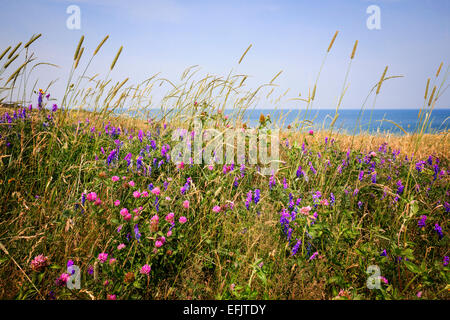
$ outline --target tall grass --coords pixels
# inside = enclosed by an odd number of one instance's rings
[[[448,298],[448,292],[448,236],[449,184],[448,167],[449,133],[428,134],[432,112],[447,86],[449,69],[440,65],[434,77],[427,80],[423,103],[415,131],[411,134],[389,119],[405,135],[375,134],[363,130],[360,120],[371,98],[373,110],[385,81],[399,77],[388,74],[386,67],[362,103],[359,119],[352,135],[334,128],[348,88],[352,62],[355,58],[358,41],[354,43],[331,125],[318,132],[307,133],[318,115],[310,118],[319,88],[319,77],[337,37],[337,31],[331,39],[315,81],[306,98],[295,97],[290,99],[306,105],[302,120],[300,110],[295,123],[285,127],[286,113],[275,119],[261,115],[257,130],[284,127],[280,139],[280,170],[270,177],[262,176],[257,165],[234,166],[174,164],[167,157],[167,145],[173,146],[172,135],[183,128],[187,139],[196,119],[220,133],[249,126],[245,112],[276,93],[276,83],[283,71],[274,75],[270,82],[250,89],[245,84],[249,76],[232,70],[224,77],[213,75],[201,76],[199,66],[188,67],[174,82],[157,74],[134,85],[128,78],[113,82],[111,74],[124,48],[119,48],[105,77],[89,74],[89,66],[100,53],[107,35],[89,57],[82,36],[76,47],[64,94],[57,110],[51,110],[52,101],[45,98],[53,83],[40,92],[37,81],[30,91],[28,84],[32,72],[41,64],[29,50],[40,35],[33,36],[23,47],[21,42],[1,52],[0,99],[3,114],[0,126],[0,212],[0,273],[5,280],[0,283],[0,297],[19,299],[103,299],[115,297],[122,299],[388,299]],[[69,259],[82,269],[82,288],[71,290],[60,284]],[[369,265],[378,265],[384,278],[379,289],[369,290],[366,285]],[[119,213],[120,208],[139,209],[130,222]],[[168,91],[160,101],[155,102],[152,91],[160,86]],[[34,258],[41,253],[48,258],[48,265],[38,269]],[[117,261],[102,263],[100,253],[107,253]],[[101,203],[84,199],[90,192],[95,192]],[[166,219],[171,211],[176,217],[174,229]],[[237,61],[239,67],[251,48],[251,44]],[[275,105],[287,96],[288,90],[273,100]],[[40,95],[43,101],[39,111],[34,101]],[[141,268],[147,264],[153,268],[148,276]],[[155,246],[163,235],[166,241],[161,247]],[[157,215],[160,219],[156,229],[152,219]],[[417,225],[426,214],[425,226]],[[186,223],[179,222],[182,215],[188,219]],[[124,249],[118,250],[119,243],[127,244]],[[224,109],[232,109],[228,118]],[[141,235],[138,242],[136,225]],[[121,181],[111,181],[116,175]],[[32,102],[32,110],[25,109]],[[157,104],[159,112],[152,111]]]

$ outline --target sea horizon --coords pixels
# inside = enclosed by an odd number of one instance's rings
[[[366,109],[362,111],[361,109],[338,109],[339,116],[334,124],[334,130],[349,134],[372,133],[385,133],[387,132],[395,134],[414,133],[419,122],[419,113],[420,109]],[[224,114],[231,118],[238,113],[242,115],[242,121],[246,123],[250,127],[258,127],[261,114],[267,117],[269,114],[272,125],[276,124],[277,127],[285,129],[289,126],[294,126],[297,119],[299,123],[299,126],[309,130],[329,129],[335,114],[335,109],[286,109],[250,108],[243,111],[236,109],[224,109]],[[447,131],[450,117],[450,108],[441,108],[432,110],[429,125],[424,129],[424,133],[437,133]],[[147,109],[148,116],[157,116],[161,109]],[[129,116],[136,116],[137,112],[129,112]],[[125,109],[122,113],[127,113]]]

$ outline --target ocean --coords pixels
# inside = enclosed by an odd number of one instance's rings
[[[387,109],[365,110],[361,115],[361,110],[355,109],[338,110],[339,116],[334,125],[334,130],[342,132],[353,133],[368,132],[372,133],[379,132],[389,132],[397,134],[403,134],[402,130],[389,121],[394,122],[403,128],[406,132],[411,133],[415,131],[418,124],[419,109]],[[304,109],[299,114],[298,110],[253,109],[251,110],[246,110],[243,117],[243,121],[247,121],[248,126],[254,127],[258,125],[261,114],[270,115],[272,123],[276,123],[281,127],[286,127],[294,124],[297,117],[300,121],[309,120],[313,123],[305,122],[304,128],[316,130],[325,128],[329,128],[335,114],[335,109],[310,110],[306,113]],[[437,109],[432,111],[428,127],[426,128],[425,132],[430,133],[442,132],[448,130],[450,121],[450,109]],[[225,114],[232,116],[232,110],[225,110]]]
[[[334,125],[334,131],[344,133],[352,134],[367,133],[391,133],[400,135],[404,134],[403,130],[408,133],[412,133],[416,131],[419,121],[419,109],[385,109],[365,110],[362,112],[358,109],[343,109],[338,111],[339,115]],[[335,113],[334,109],[305,110],[300,111],[291,109],[248,109],[243,112],[242,121],[246,123],[248,127],[258,127],[260,116],[263,113],[265,117],[270,116],[271,122],[281,128],[285,128],[289,126],[293,127],[298,117],[298,126],[301,127],[303,122],[303,129],[310,130],[328,129],[334,117]],[[424,130],[425,133],[434,133],[443,132],[449,130],[450,118],[450,108],[433,110],[428,124]],[[155,109],[149,109],[144,113],[150,117],[158,117],[161,110]],[[236,116],[236,111],[226,108],[224,114],[229,116],[230,119]],[[136,116],[136,112],[124,111],[131,116]]]

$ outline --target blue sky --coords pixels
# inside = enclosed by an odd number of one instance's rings
[[[277,93],[283,93],[289,88],[288,97],[298,96],[299,91],[304,97],[313,85],[330,40],[337,29],[339,34],[327,60],[319,80],[315,105],[321,108],[334,108],[341,89],[354,41],[360,41],[349,79],[349,87],[343,102],[343,108],[360,108],[371,86],[378,81],[385,66],[389,66],[388,75],[403,75],[403,78],[386,81],[377,102],[377,108],[416,108],[422,105],[426,78],[434,76],[439,65],[443,60],[445,72],[450,62],[450,0],[361,0],[233,1],[93,0],[73,1],[58,0],[2,1],[0,16],[0,48],[26,41],[35,33],[44,34],[33,48],[40,60],[55,63],[62,68],[41,67],[39,76],[43,87],[52,79],[59,78],[53,95],[60,96],[72,63],[74,50],[81,35],[86,35],[85,46],[89,55],[106,35],[111,35],[91,69],[91,74],[99,72],[105,75],[118,48],[123,45],[124,49],[113,74],[114,80],[129,77],[134,84],[158,72],[168,79],[177,80],[186,67],[200,64],[202,74],[214,74],[226,76],[230,70],[251,75],[249,85],[253,87],[270,81],[277,72],[284,70],[276,82],[279,86]],[[73,3],[81,8],[81,30],[69,30],[66,26],[67,15],[66,8]],[[367,7],[374,4],[381,8],[381,30],[370,30],[366,27]],[[436,107],[450,107],[450,89],[441,96]],[[236,63],[249,44],[253,46],[241,64]],[[302,107],[302,103],[287,106]]]

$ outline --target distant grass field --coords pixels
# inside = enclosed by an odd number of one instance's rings
[[[428,80],[415,133],[401,135],[379,134],[348,135],[332,129],[312,132],[309,119],[298,119],[297,124],[280,132],[279,170],[270,176],[261,175],[259,164],[233,162],[228,164],[177,162],[170,155],[174,148],[173,133],[181,131],[184,140],[193,135],[194,118],[223,133],[228,130],[242,130],[247,126],[239,115],[254,103],[262,86],[252,91],[244,91],[246,76],[229,74],[226,79],[212,76],[191,82],[191,68],[183,73],[181,85],[172,83],[158,115],[150,119],[147,114],[152,86],[170,81],[155,75],[139,85],[128,85],[128,79],[113,84],[109,77],[121,53],[120,48],[104,80],[87,75],[88,67],[100,50],[107,37],[97,46],[83,72],[78,73],[84,50],[82,38],[77,46],[64,97],[57,106],[51,99],[50,90],[24,87],[34,64],[28,51],[38,35],[25,44],[5,50],[0,56],[3,66],[0,72],[2,105],[0,111],[0,298],[5,299],[449,299],[449,253],[448,236],[450,203],[449,180],[449,132],[425,134],[433,109],[446,86],[448,73],[441,68]],[[374,107],[384,82],[395,77],[387,75],[387,66],[360,108]],[[67,288],[73,266],[80,267],[80,289]],[[137,117],[116,116],[113,111],[134,107],[140,113]],[[313,109],[317,81],[307,98],[301,99],[308,109]],[[275,128],[262,114],[257,131]],[[9,68],[22,53],[26,61],[9,74]],[[344,89],[357,48],[357,41],[351,53]],[[228,118],[222,111],[225,106],[234,108],[236,116]],[[337,120],[344,93],[343,89],[333,118]],[[337,36],[337,31],[327,50],[322,68]],[[250,46],[238,61],[243,60]]]

